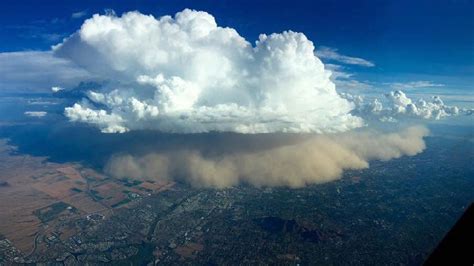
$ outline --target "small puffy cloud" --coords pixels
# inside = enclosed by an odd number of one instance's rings
[[[57,86],[53,86],[52,88],[51,86],[51,91],[54,93],[64,90],[64,88]]]
[[[46,116],[47,114],[47,112],[43,111],[28,111],[24,112],[25,115],[31,117],[36,117],[40,118]]]
[[[76,103],[71,107],[65,109],[65,115],[72,121],[86,121],[91,124],[95,125],[102,129],[102,132],[107,133],[125,133],[129,129],[122,126],[123,120],[120,116],[113,114],[109,114],[104,110],[94,110],[84,106]]]
[[[443,84],[436,83],[429,81],[412,81],[410,82],[402,83],[398,82],[394,83],[387,83],[392,89],[397,90],[403,90],[420,88],[424,88],[441,87],[446,86]]]
[[[375,65],[374,63],[365,59],[361,58],[348,56],[340,54],[337,49],[328,47],[321,46],[316,52],[316,55],[320,58],[335,61],[341,63],[350,65],[354,65],[366,67],[374,67]]]
[[[415,102],[411,99],[406,96],[402,91],[393,91],[385,95],[390,102],[392,112],[394,116],[406,114],[406,115],[424,118],[425,119],[434,119],[438,120],[444,117],[459,114],[459,108],[455,106],[446,106],[439,96],[433,96],[430,101],[425,101],[424,99],[420,99]]]
[[[173,16],[154,17],[136,12],[128,12],[119,17],[112,14],[96,15],[85,21],[80,30],[55,47],[54,54],[59,57],[68,59],[96,75],[111,80],[111,84],[102,90],[89,92],[87,98],[64,111],[71,121],[85,122],[96,125],[104,132],[120,132],[139,129],[155,129],[166,132],[189,133],[216,131],[226,131],[246,133],[293,132],[339,132],[362,126],[363,120],[350,114],[353,105],[339,96],[327,70],[314,52],[314,45],[304,34],[290,31],[259,36],[254,46],[237,33],[236,29],[219,27],[213,16],[205,12],[186,9]]]
[[[10,52],[0,53],[0,87],[2,91],[29,92],[44,92],[49,91],[51,87],[59,85],[64,87],[75,86],[78,82],[91,78],[91,74],[67,60],[53,56],[52,52],[29,51],[27,52]]]
[[[472,114],[471,110],[454,106],[446,105],[439,96],[432,96],[431,100],[418,99],[416,101],[407,96],[403,91],[398,90],[385,94],[385,98],[380,101],[377,97],[371,101],[365,101],[364,97],[341,92],[341,96],[354,103],[356,106],[353,113],[366,119],[372,119],[374,118],[384,122],[394,122],[400,119],[407,118],[430,119],[438,120],[445,117],[454,116],[461,114],[468,115]]]

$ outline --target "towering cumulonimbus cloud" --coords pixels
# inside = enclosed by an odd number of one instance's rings
[[[243,150],[207,155],[196,149],[182,149],[171,151],[155,152],[140,156],[122,155],[113,156],[105,168],[106,173],[119,178],[126,177],[153,180],[172,180],[177,179],[195,186],[213,187],[222,188],[237,185],[243,183],[258,186],[277,186],[300,187],[307,185],[328,182],[339,178],[344,170],[351,169],[361,169],[369,167],[369,160],[388,160],[406,155],[412,156],[422,152],[425,147],[424,137],[428,135],[428,129],[416,126],[396,132],[383,133],[367,129],[335,134],[308,135],[304,137],[298,134],[298,141],[288,141],[275,146],[257,150]]]
[[[156,129],[164,132],[191,133],[215,131],[226,131],[244,133],[294,132],[340,132],[363,126],[362,119],[350,114],[353,104],[339,96],[330,78],[330,71],[325,70],[323,63],[314,55],[314,44],[303,34],[290,31],[268,35],[262,34],[253,46],[233,29],[218,26],[213,16],[207,13],[186,9],[173,16],[154,17],[136,12],[128,12],[119,17],[112,15],[96,15],[85,21],[80,30],[53,48],[56,56],[67,58],[95,75],[113,81],[105,89],[89,92],[88,98],[65,109],[65,114],[70,120],[94,124],[104,132],[122,132],[138,129]]]

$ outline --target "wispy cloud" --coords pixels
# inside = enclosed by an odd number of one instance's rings
[[[63,38],[70,34],[64,32],[64,25],[68,22],[64,19],[58,18],[35,20],[27,24],[15,25],[5,25],[4,27],[9,31],[13,31],[16,36],[23,39],[28,39],[35,42],[40,41],[47,44],[53,44],[59,42]]]
[[[385,83],[385,85],[389,85],[389,87],[395,90],[403,90],[420,88],[424,88],[441,87],[446,86],[444,85],[445,84],[435,83],[431,81],[412,81],[410,82],[401,82],[389,83]]]
[[[117,15],[114,9],[109,8],[105,8],[104,10],[104,14],[107,16],[117,16]]]
[[[349,89],[353,90],[355,89],[364,90],[373,89],[374,87],[370,82],[366,81],[360,81],[353,79],[348,80],[344,80],[338,79],[340,80],[335,80],[335,82],[338,88],[341,89]]]
[[[65,37],[65,34],[55,33],[44,33],[46,34],[41,34],[37,35],[37,37],[44,40],[44,41],[51,42],[57,42],[61,40],[61,39]]]
[[[85,10],[81,11],[75,12],[71,14],[71,18],[76,19],[86,16],[89,13]]]
[[[353,77],[355,75],[352,73],[348,73],[350,72],[345,71],[343,66],[335,64],[325,64],[325,68],[331,71],[332,73],[331,77],[333,80],[342,79],[348,79]]]
[[[350,65],[355,65],[367,67],[374,67],[375,65],[374,63],[365,59],[356,57],[353,57],[345,55],[339,53],[337,49],[323,46],[322,46],[318,48],[320,49],[316,49],[316,54],[319,58],[336,61],[337,62]]]
[[[33,117],[37,117],[40,118],[46,116],[47,114],[47,112],[43,111],[27,111],[23,113],[27,116]]]
[[[346,70],[343,66],[334,64],[325,64],[326,69],[330,70],[332,72],[331,79],[336,85],[338,89],[342,89],[343,90],[347,89],[351,90],[358,89],[364,90],[373,88],[373,85],[368,81],[362,81],[355,79],[354,74],[346,71]]]
[[[90,74],[86,71],[76,66],[67,60],[59,58],[53,56],[51,52],[29,51],[25,52],[12,52],[0,53],[0,91],[18,91],[41,92],[50,91],[52,86],[75,86],[79,81],[90,79]]]

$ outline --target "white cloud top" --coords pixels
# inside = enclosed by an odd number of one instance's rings
[[[94,74],[113,81],[111,86],[99,91],[89,93],[88,99],[66,109],[65,114],[70,120],[94,124],[104,132],[122,132],[138,129],[155,129],[167,132],[189,133],[215,131],[229,131],[245,133],[290,132],[333,132],[344,131],[363,125],[363,120],[350,114],[354,105],[342,98],[336,92],[334,83],[329,79],[330,73],[314,54],[314,44],[303,34],[290,31],[277,34],[261,35],[254,47],[233,29],[218,26],[213,16],[207,13],[186,9],[172,17],[166,16],[157,19],[152,16],[134,12],[125,13],[122,17],[97,15],[85,21],[80,30],[54,48],[55,55],[69,59]]]

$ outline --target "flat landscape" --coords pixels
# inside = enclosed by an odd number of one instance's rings
[[[46,158],[18,154],[13,146],[8,145],[7,140],[3,139],[0,142],[0,200],[0,234],[11,241],[14,246],[24,254],[31,254],[38,250],[46,249],[44,241],[36,241],[52,234],[66,239],[78,232],[73,228],[65,224],[93,214],[99,214],[101,219],[108,218],[113,212],[113,208],[126,207],[140,197],[168,188],[173,184],[142,181],[132,187],[127,184],[126,180],[118,180],[107,177],[91,169],[83,168],[78,164],[70,163],[64,164],[48,162]]]

